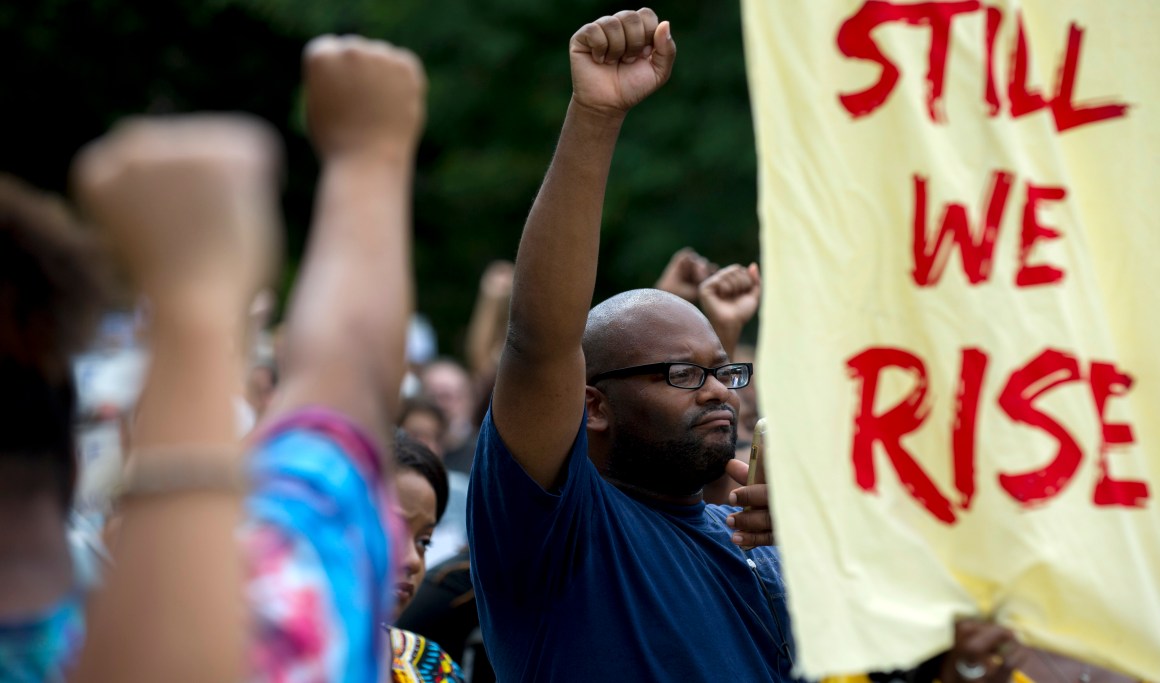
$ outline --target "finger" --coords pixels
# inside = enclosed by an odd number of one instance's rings
[[[609,46],[607,36],[604,30],[596,23],[591,23],[582,27],[572,38],[572,50],[579,52],[589,52],[594,62],[604,64]]]
[[[755,287],[761,287],[761,276],[758,264],[755,262],[749,265],[748,270],[749,275]]]
[[[988,667],[989,674],[996,680],[1008,680],[1013,664],[1009,662],[1007,657],[1010,653],[1010,648],[1018,646],[1013,633],[1007,629],[990,623],[987,628],[982,628],[972,639],[968,646],[970,649],[979,648],[978,658]]]
[[[105,138],[99,138],[87,144],[78,152],[73,161],[71,172],[71,183],[75,192],[83,202],[90,198],[90,193],[108,182],[115,175],[117,164],[109,147],[109,141]]]
[[[308,42],[303,51],[303,57],[304,61],[309,61],[309,58],[322,52],[326,52],[337,48],[339,42],[339,38],[332,34],[325,34],[316,37]]]
[[[729,295],[736,295],[748,290],[750,285],[749,277],[747,271],[738,264],[734,264],[729,266],[718,274],[722,279],[725,289],[725,293]]]
[[[659,23],[659,19],[656,13],[650,8],[645,7],[638,10],[637,13],[642,21],[644,33],[647,42],[650,48],[651,43]]]
[[[419,80],[419,84],[422,88],[421,92],[425,93],[426,87],[426,75],[425,68],[422,61],[416,53],[408,49],[395,46],[379,41],[377,49],[393,61],[405,65],[408,71],[412,72],[418,76]]]
[[[774,536],[773,532],[757,533],[735,532],[731,535],[731,540],[735,545],[747,547],[760,546],[770,546],[775,545]]]
[[[1000,656],[1005,660],[999,670],[1001,676],[1009,676],[1013,674],[1015,670],[1025,670],[1034,655],[1034,651],[1030,648],[1021,645],[1016,641],[1013,651],[1004,653],[1000,652]],[[1007,678],[1001,678],[1001,680],[1007,680]]]
[[[720,297],[726,299],[732,299],[745,292],[750,288],[748,273],[740,266],[735,263],[719,271],[710,278],[706,283]]]
[[[682,274],[687,274],[692,275],[697,272],[698,264],[701,257],[690,249],[679,252],[674,258]]]
[[[957,657],[961,657],[967,654],[967,645],[975,634],[981,629],[985,622],[976,618],[958,618],[954,624],[954,638],[952,646],[952,653]]]
[[[730,504],[742,507],[768,507],[769,502],[768,493],[768,485],[764,484],[754,484],[754,485],[740,487],[732,491],[729,496]]]
[[[633,63],[641,54],[645,45],[651,43],[651,34],[647,36],[644,31],[644,22],[637,12],[627,10],[619,12],[614,16],[621,22],[625,37],[625,53],[621,60],[626,63]]]
[[[614,16],[605,16],[596,22],[606,36],[608,47],[603,63],[614,63],[620,60],[626,49],[626,41],[624,27],[619,19]]]
[[[954,626],[956,647],[960,647],[965,643],[988,622],[974,617],[963,618],[957,619]]]
[[[735,459],[733,459],[726,463],[726,473],[740,485],[745,485],[748,478],[749,466],[748,462]]]
[[[1010,630],[993,623],[985,622],[966,638],[961,650],[964,657],[979,661],[986,661],[1006,642],[1014,640],[1014,635]]]
[[[672,35],[669,21],[659,22],[653,37],[653,49],[649,57],[658,81],[665,82],[670,77],[677,50],[675,42]]]
[[[654,11],[649,8],[641,8],[638,12],[643,22],[645,41],[646,43],[641,53],[641,58],[648,58],[654,49],[652,43],[657,27],[659,23],[659,19]]]
[[[772,531],[773,527],[771,515],[766,507],[729,514],[726,519],[727,526],[737,531],[752,533],[759,533]]]
[[[697,255],[695,265],[695,275],[698,283],[703,281],[713,274],[713,270],[709,261],[705,258],[703,256]]]

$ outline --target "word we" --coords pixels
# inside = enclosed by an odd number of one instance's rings
[[[994,171],[982,219],[982,229],[973,234],[966,206],[957,202],[946,205],[939,231],[931,247],[927,227],[927,179],[918,175],[913,176],[915,193],[913,229],[913,280],[920,288],[936,285],[949,259],[952,243],[958,243],[963,269],[970,284],[976,285],[988,280],[990,276],[995,243],[1015,175],[1005,171]],[[1065,271],[1052,265],[1029,263],[1032,248],[1038,241],[1060,238],[1060,232],[1039,222],[1037,210],[1043,202],[1058,201],[1065,199],[1068,193],[1064,187],[1042,186],[1027,182],[1022,219],[1021,241],[1015,283],[1019,288],[1053,284],[1062,281]]]

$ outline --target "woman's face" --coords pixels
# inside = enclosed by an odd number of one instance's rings
[[[403,558],[400,580],[396,585],[396,619],[412,600],[425,575],[425,552],[430,543],[436,520],[436,493],[427,479],[413,470],[399,469],[396,476],[397,512],[403,521],[406,533],[406,553]]]

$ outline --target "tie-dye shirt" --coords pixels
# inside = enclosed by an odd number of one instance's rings
[[[258,634],[251,651],[252,680],[273,683],[372,683],[379,680],[386,641],[379,625],[393,608],[391,593],[381,588],[392,585],[389,558],[402,556],[387,540],[403,538],[387,499],[387,489],[380,484],[379,455],[365,436],[345,418],[325,411],[311,410],[296,413],[264,432],[252,457],[254,488],[248,503],[248,520],[242,534],[251,569],[247,591]]]

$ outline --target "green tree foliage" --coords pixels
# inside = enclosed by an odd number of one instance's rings
[[[555,3],[542,0],[423,0],[316,2],[305,0],[41,0],[0,6],[0,59],[5,63],[2,167],[50,189],[64,190],[67,163],[77,148],[123,115],[144,111],[241,110],[259,114],[282,128],[288,145],[287,214],[291,265],[304,247],[316,167],[304,136],[298,94],[300,48],[311,36],[326,32],[357,32],[412,48],[424,59],[430,82],[429,121],[420,157],[415,206],[419,307],[435,321],[444,352],[458,353],[480,275],[489,260],[514,257],[523,220],[549,161],[570,93],[566,40],[582,23],[624,7],[588,0]],[[607,197],[598,299],[627,288],[651,285],[673,251],[687,244],[722,264],[757,259],[755,160],[737,3],[668,2],[652,5],[659,15],[672,21],[680,52],[672,82],[630,116],[617,152]]]

